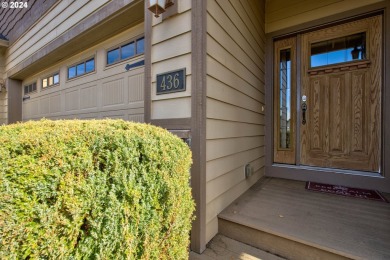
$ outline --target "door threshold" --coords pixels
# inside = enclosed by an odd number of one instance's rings
[[[308,166],[302,166],[282,164],[272,164],[265,167],[265,176],[279,178],[302,181],[311,181],[321,183],[325,183],[350,187],[368,189],[390,193],[390,178],[386,178],[379,173],[374,173],[352,170],[337,169]]]
[[[351,170],[334,168],[329,168],[312,166],[300,165],[293,165],[285,164],[275,163],[270,166],[272,167],[287,168],[291,169],[306,170],[320,172],[334,173],[358,176],[370,177],[379,178],[385,178],[380,174],[382,173],[375,172],[359,171],[355,170]]]

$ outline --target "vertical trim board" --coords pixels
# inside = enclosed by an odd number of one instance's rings
[[[192,237],[191,245],[193,250],[200,253],[204,251],[206,247],[206,183],[205,178],[206,172],[206,135],[205,131],[206,107],[206,48],[199,48],[199,46],[206,46],[206,2],[202,1],[192,0],[192,88],[192,116],[191,129],[193,138],[192,145],[194,161],[192,172],[192,180],[195,199],[197,203],[196,219],[192,226],[195,233]]]

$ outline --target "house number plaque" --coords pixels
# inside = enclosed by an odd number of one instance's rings
[[[168,72],[159,74],[157,74],[157,89],[156,94],[158,95],[184,91],[186,90],[186,83],[185,79],[186,73],[186,69],[184,68],[182,69]]]

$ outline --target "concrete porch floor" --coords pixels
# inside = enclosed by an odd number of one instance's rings
[[[263,178],[244,194],[219,214],[219,232],[223,235],[288,259],[390,259],[390,203],[380,202],[320,193],[305,190],[305,182],[271,178]],[[390,195],[381,193],[389,200]]]

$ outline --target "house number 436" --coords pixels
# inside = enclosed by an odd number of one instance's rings
[[[172,88],[176,89],[179,87],[180,83],[179,77],[179,73],[175,73],[172,77],[171,73],[165,76],[165,74],[162,78],[161,84],[160,86],[161,90],[165,91],[167,90],[171,90]]]
[[[183,69],[177,70],[160,74],[157,75],[156,93],[157,95],[170,93],[184,91],[186,90],[185,77],[186,73],[185,72],[185,68]]]

